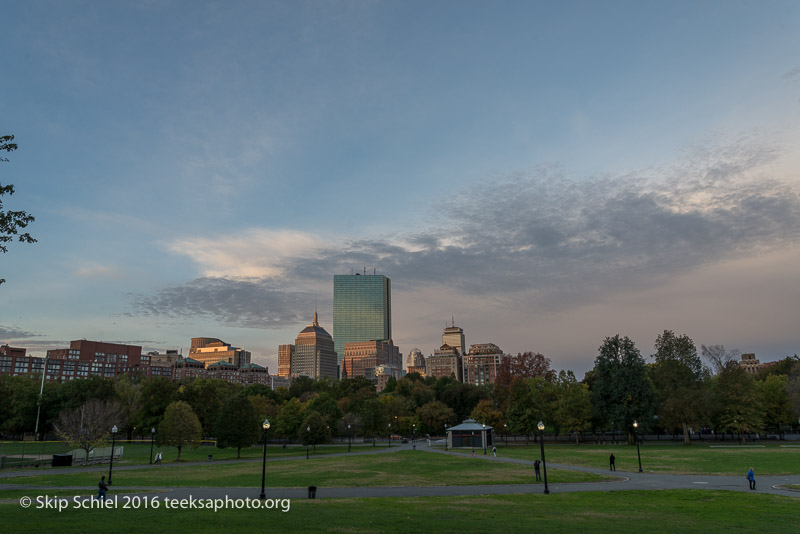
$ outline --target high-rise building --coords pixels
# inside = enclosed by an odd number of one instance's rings
[[[251,353],[243,349],[235,347],[217,338],[211,338],[200,337],[196,338],[192,338],[189,357],[206,365],[222,361],[233,364],[237,367],[243,367],[250,363]]]
[[[494,383],[501,363],[504,357],[502,350],[496,345],[492,343],[474,344],[470,346],[469,353],[463,357],[462,361],[463,365],[463,382],[475,385],[485,385]]]
[[[313,323],[300,332],[295,341],[293,353],[291,357],[291,375],[306,376],[317,379],[326,377],[334,380],[338,378],[336,353],[333,340],[324,328],[319,326],[317,314],[315,311]]]
[[[435,350],[433,355],[429,356],[426,360],[426,376],[431,376],[437,378],[454,376],[458,381],[462,381],[462,357],[457,349],[445,344]]]
[[[291,361],[294,351],[294,345],[290,344],[283,344],[278,346],[278,369],[277,376],[286,377],[291,375]]]
[[[409,354],[406,359],[406,369],[408,373],[417,372],[425,376],[425,358],[422,352],[417,348],[413,348]]]
[[[391,280],[383,275],[352,274],[352,275],[334,275],[333,324],[333,334],[338,365],[340,369],[345,352],[345,345],[352,342],[375,341],[388,341],[392,340],[391,319]]]
[[[345,352],[342,364],[342,378],[352,378],[361,376],[373,381],[376,379],[376,370],[382,366],[386,366],[379,373],[389,374],[388,368],[392,368],[392,373],[402,375],[402,356],[398,348],[390,341],[367,341],[346,343]]]
[[[466,354],[465,336],[462,328],[454,326],[454,318],[452,318],[451,326],[445,328],[442,337],[442,344],[457,349],[459,354]]]

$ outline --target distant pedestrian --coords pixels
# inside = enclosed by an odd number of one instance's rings
[[[541,481],[540,468],[541,463],[539,459],[534,460],[534,465],[536,481]]]
[[[497,457],[497,451],[496,446],[493,446],[492,450],[494,457]]]
[[[105,476],[102,476],[100,481],[98,485],[98,494],[97,498],[105,503],[107,496],[107,492],[108,488],[107,484],[105,480]]]
[[[161,465],[162,459],[162,453],[159,451],[156,455],[154,465]]]
[[[615,471],[615,456],[612,452],[610,455],[609,462],[610,460],[610,469],[611,471]]]
[[[749,482],[749,486],[751,490],[755,490],[756,489],[756,485],[754,471],[753,467],[750,467],[746,475]]]
[[[475,450],[473,447],[472,452],[472,456],[475,456]]]

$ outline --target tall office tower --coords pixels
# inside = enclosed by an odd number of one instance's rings
[[[463,329],[454,325],[454,318],[452,318],[452,322],[450,327],[445,327],[442,337],[442,341],[443,345],[448,345],[449,347],[457,349],[462,355],[466,353],[465,346],[465,338]]]
[[[294,345],[290,344],[283,344],[278,346],[278,370],[277,375],[283,377],[288,377],[291,373],[291,361],[294,351]]]
[[[334,275],[333,322],[333,331],[339,369],[341,369],[346,343],[369,341],[388,341],[392,339],[391,320],[391,282],[388,277],[381,275],[355,274],[351,275]]]
[[[334,380],[338,378],[337,367],[337,360],[333,340],[329,334],[318,323],[317,313],[315,311],[313,323],[299,333],[295,341],[293,354],[291,358],[291,375],[306,376],[317,379],[327,377]]]
[[[492,343],[487,343],[483,344],[474,344],[470,346],[469,353],[463,357],[462,361],[463,365],[463,382],[475,385],[484,385],[494,383],[501,363],[505,356],[500,348],[496,345]]]

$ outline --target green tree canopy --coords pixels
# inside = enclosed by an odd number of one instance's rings
[[[174,401],[167,407],[162,421],[158,428],[157,437],[158,443],[162,445],[175,446],[178,450],[177,460],[180,460],[181,452],[185,445],[196,449],[200,444],[202,439],[202,427],[199,420],[189,404],[184,401]]]
[[[233,447],[237,448],[237,458],[241,457],[241,447],[248,447],[259,440],[262,430],[263,419],[256,413],[250,400],[245,394],[241,393],[231,397],[223,406],[218,415],[215,428],[216,430],[217,446],[221,448]]]

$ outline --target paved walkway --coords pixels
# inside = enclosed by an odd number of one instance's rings
[[[546,467],[606,475],[616,475],[619,480],[602,482],[549,484],[550,493],[597,491],[634,491],[668,489],[703,489],[751,492],[744,474],[740,476],[718,475],[679,475],[617,471],[612,473],[603,469],[549,463]],[[497,494],[543,493],[544,483],[528,484],[443,486],[353,487],[321,487],[317,489],[316,498],[412,497],[439,496],[461,496]],[[116,490],[131,494],[159,492],[165,497],[181,499],[192,497],[197,499],[220,498],[228,497],[233,499],[258,498],[261,488],[215,487],[142,487],[112,486],[111,495]],[[800,484],[800,475],[761,476],[757,478],[758,489],[754,492],[789,496],[800,499],[800,492],[782,489],[777,485]],[[517,464],[532,468],[533,461],[479,454],[474,457],[430,447],[422,441],[415,443],[419,453],[430,452],[477,460]],[[285,498],[295,499],[307,498],[307,488],[266,488],[267,497],[272,499]],[[318,454],[313,458],[393,453],[402,450],[412,450],[412,444],[397,447],[322,455]],[[45,494],[55,486],[0,483],[0,490],[30,490],[32,494]],[[12,476],[48,474],[54,471],[28,471],[0,473],[0,479]],[[58,469],[58,473],[83,472],[91,471],[106,472],[106,468],[100,467]],[[213,463],[261,463],[261,459],[249,459],[217,461]],[[269,458],[268,462],[305,459],[305,455],[273,458]],[[159,467],[138,465],[115,467],[115,471]],[[61,486],[57,489],[84,489],[91,494],[95,487]],[[208,462],[181,463],[180,467],[207,466]]]

